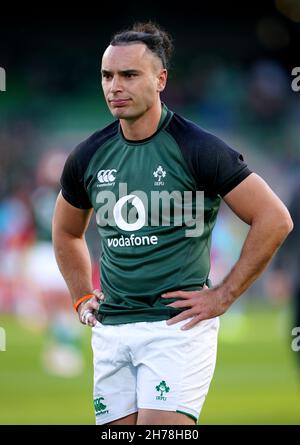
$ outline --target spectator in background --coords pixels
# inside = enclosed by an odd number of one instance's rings
[[[292,323],[291,330],[295,327],[300,327],[300,247],[300,181],[298,181],[292,194],[289,209],[292,218],[294,223],[294,229],[290,234],[275,258],[273,264],[273,269],[271,273],[267,284],[268,288],[268,292],[273,300],[281,302],[285,301],[289,298],[292,298]],[[300,371],[300,351],[296,351],[297,363]]]
[[[59,186],[59,178],[67,154],[56,150],[51,150],[41,158],[37,166],[35,178],[35,185],[30,195],[30,203],[35,231],[35,241],[28,250],[25,256],[23,268],[23,274],[28,293],[26,303],[18,299],[18,313],[21,321],[27,320],[27,326],[38,324],[43,330],[47,329],[47,340],[42,355],[42,360],[45,370],[51,374],[69,377],[77,375],[83,370],[83,359],[79,343],[82,331],[76,322],[76,319],[70,309],[69,295],[67,287],[58,269],[53,252],[51,230],[51,217],[54,207]]]

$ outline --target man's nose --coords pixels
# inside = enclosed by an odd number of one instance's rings
[[[113,92],[114,93],[122,90],[122,83],[119,77],[118,76],[114,76],[112,80],[111,87],[111,92]]]

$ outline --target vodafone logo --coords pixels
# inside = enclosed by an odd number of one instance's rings
[[[97,175],[97,178],[100,183],[104,185],[105,184],[110,184],[114,182],[116,177],[117,170],[115,169],[109,169],[105,170],[100,170]]]
[[[116,204],[114,208],[113,213],[115,220],[117,226],[121,229],[125,231],[129,231],[138,230],[142,228],[145,224],[146,218],[146,214],[144,206],[142,200],[135,195],[130,194],[119,199]],[[122,215],[122,207],[130,200],[132,200],[132,205],[136,210],[137,215],[137,219],[134,223],[129,223],[125,221]]]

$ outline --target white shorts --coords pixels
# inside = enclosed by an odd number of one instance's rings
[[[219,326],[219,317],[200,322],[191,329],[181,330],[181,326],[187,323],[189,319],[167,326],[166,321],[142,322],[113,325],[104,325],[98,322],[92,330],[92,345],[94,357],[94,401],[96,424],[104,424],[138,411],[139,408],[162,410],[184,413],[197,421],[210,385],[215,367],[217,351],[217,341]]]

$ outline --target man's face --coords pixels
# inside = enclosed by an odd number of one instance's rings
[[[160,92],[164,89],[166,82],[167,72],[162,66],[160,59],[154,54],[142,43],[137,43],[123,46],[109,46],[104,53],[102,60],[102,87],[107,104],[112,114],[117,118],[130,120],[138,118],[154,105]]]

